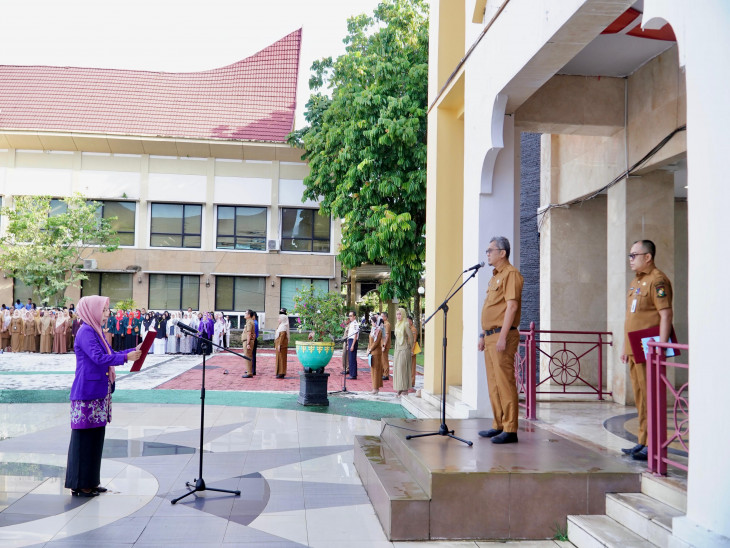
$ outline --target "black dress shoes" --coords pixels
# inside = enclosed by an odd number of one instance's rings
[[[384,376],[383,375],[382,380],[389,380],[389,376]]]
[[[99,493],[104,493],[108,491],[108,489],[104,487],[100,486],[99,486],[94,490],[97,491]]]
[[[495,444],[500,444],[517,443],[518,441],[517,432],[503,432],[495,436],[490,441]]]
[[[647,461],[648,459],[648,449],[645,445],[642,449],[632,454],[632,459],[638,461]]]
[[[72,496],[89,498],[94,497],[99,495],[98,491],[91,490],[87,492],[88,491],[78,490],[72,490]]]
[[[252,375],[249,375],[246,374],[242,375],[242,378],[252,378]]]
[[[487,438],[491,438],[496,436],[502,433],[503,432],[502,430],[494,429],[491,429],[487,430],[479,431],[479,436]]]
[[[622,448],[621,450],[624,454],[628,455],[632,455],[642,450],[645,446],[641,444],[636,444],[636,445],[630,448]]]

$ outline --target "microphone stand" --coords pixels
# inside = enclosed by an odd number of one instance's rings
[[[343,378],[343,385],[342,390],[338,391],[334,391],[329,393],[330,395],[342,393],[348,393],[346,382],[347,378],[349,374],[349,365],[348,365],[344,371]],[[347,345],[348,351],[343,356],[343,362],[346,358],[349,364],[349,345]],[[343,339],[341,340],[335,340],[336,344],[347,341],[347,339]]]
[[[240,496],[241,490],[229,490],[207,487],[203,478],[203,455],[204,433],[205,386],[206,354],[210,345],[238,356],[251,362],[249,357],[238,353],[217,344],[213,343],[208,339],[199,335],[195,329],[181,322],[176,323],[180,329],[188,335],[194,337],[200,341],[200,348],[203,353],[201,393],[201,407],[200,430],[199,455],[199,471],[198,478],[193,480],[193,482],[186,482],[186,486],[193,489],[187,493],[170,501],[172,505],[176,504],[180,500],[195,493],[208,490],[209,491],[228,493]]]
[[[406,440],[437,435],[450,437],[466,444],[471,447],[473,442],[458,437],[454,435],[454,430],[449,430],[446,424],[446,365],[447,343],[447,322],[449,309],[448,304],[449,300],[459,292],[462,287],[475,277],[478,271],[481,266],[474,269],[470,276],[444,300],[441,304],[424,322],[424,326],[434,317],[439,310],[443,310],[444,315],[443,326],[442,351],[442,384],[441,407],[441,423],[438,431],[434,432],[412,435],[407,435]]]

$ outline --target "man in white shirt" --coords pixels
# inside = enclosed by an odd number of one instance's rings
[[[354,311],[350,311],[348,316],[350,322],[347,329],[347,343],[348,353],[349,373],[348,378],[353,380],[357,378],[357,361],[356,363],[359,334],[359,323]]]

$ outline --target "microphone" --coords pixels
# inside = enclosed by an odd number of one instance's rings
[[[485,266],[485,262],[481,262],[463,271],[463,273],[470,272],[468,271],[478,270],[483,267]]]
[[[197,335],[198,335],[198,331],[190,326],[180,321],[177,322],[177,327],[182,331],[188,334]]]

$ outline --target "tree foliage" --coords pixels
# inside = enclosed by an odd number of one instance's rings
[[[66,211],[51,215],[51,197],[17,196],[13,207],[3,207],[0,213],[7,218],[7,228],[5,236],[0,239],[0,249],[2,260],[2,270],[34,289],[44,304],[48,304],[52,300],[63,301],[63,292],[69,287],[88,277],[81,271],[84,259],[96,252],[109,252],[118,249],[119,240],[111,226],[112,219],[101,219],[98,213],[99,203],[89,202],[78,193],[61,201],[66,204]]]
[[[425,0],[383,0],[372,17],[361,15],[349,19],[345,54],[334,60],[327,58],[313,63],[310,89],[314,92],[307,103],[305,117],[309,126],[290,135],[290,144],[304,148],[311,172],[304,182],[306,199],[321,200],[321,212],[343,220],[339,258],[345,268],[353,268],[365,263],[385,264],[391,268],[390,280],[381,285],[381,297],[405,299],[414,294],[421,278],[425,256],[426,131],[428,53],[428,15]]]
[[[341,295],[335,292],[325,292],[317,289],[312,285],[305,285],[297,290],[293,300],[295,304],[293,312],[298,315],[299,329],[311,332],[313,342],[328,342],[337,338],[346,324],[345,315],[345,302]]]

